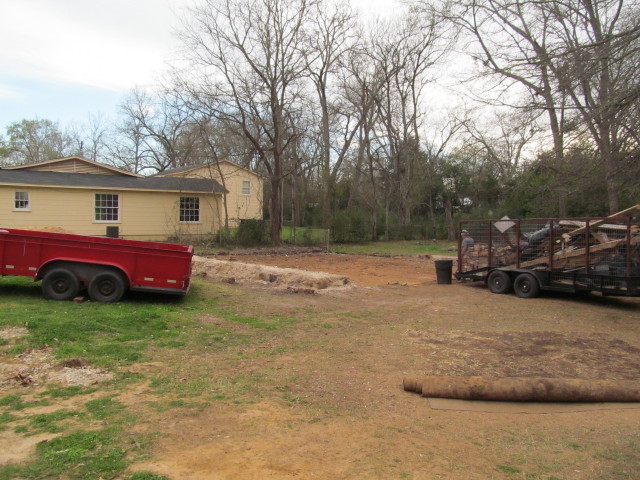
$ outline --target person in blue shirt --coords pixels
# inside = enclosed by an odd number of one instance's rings
[[[462,238],[461,245],[461,252],[463,257],[466,256],[469,251],[474,245],[474,239],[472,238],[467,230],[462,230],[461,233]]]

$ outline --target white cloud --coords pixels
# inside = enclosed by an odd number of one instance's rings
[[[0,82],[0,99],[5,100],[11,99],[15,99],[19,98],[23,96],[23,92],[21,90],[10,85],[2,84]]]
[[[22,0],[18,1],[0,0],[4,4],[0,18],[0,65],[4,71],[15,76],[28,77],[74,83],[118,91],[124,91],[137,84],[149,82],[162,71],[165,59],[175,44],[171,32],[177,22],[171,8],[180,7],[185,1],[155,0],[55,0]]]

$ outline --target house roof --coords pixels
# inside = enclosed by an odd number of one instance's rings
[[[108,189],[117,190],[162,191],[208,193],[226,193],[225,189],[216,180],[197,178],[171,177],[147,177],[116,175],[69,173],[5,169],[0,169],[0,185],[40,186],[53,187]]]
[[[62,170],[54,170],[58,165],[73,162],[76,164],[84,164],[88,167],[98,170],[103,170],[108,173],[112,173],[134,177],[141,177],[142,175],[137,174],[123,170],[100,163],[78,156],[71,156],[62,158],[32,163],[2,167],[3,170],[39,170],[64,171],[68,173],[93,173],[89,172]]]
[[[209,162],[195,165],[181,167],[165,170],[154,175],[154,176],[158,177],[167,176],[172,176],[176,175],[180,173],[184,173],[197,170],[206,167],[215,166],[217,162]],[[231,165],[239,170],[243,170],[260,177],[260,174],[229,160],[221,160],[217,163],[225,163]]]

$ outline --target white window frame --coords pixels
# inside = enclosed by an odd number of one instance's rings
[[[201,215],[200,200],[200,196],[181,196],[179,200],[179,223],[191,223],[193,224],[200,223]]]
[[[94,193],[94,223],[120,223],[120,209],[121,207],[120,194],[116,193]],[[99,218],[100,214],[101,213],[106,216],[110,213],[109,210],[113,211],[115,209],[116,219],[105,219]],[[109,198],[100,199],[101,202],[112,200],[115,198],[116,202],[115,206],[106,203],[103,205],[99,205],[99,201],[98,196],[104,197],[109,196]],[[104,211],[99,212],[99,209]]]
[[[14,206],[13,211],[31,211],[30,196],[28,191],[14,191]],[[19,206],[21,202],[24,206]]]
[[[251,194],[251,181],[245,180],[243,180],[242,183],[242,195],[245,196],[250,196]]]

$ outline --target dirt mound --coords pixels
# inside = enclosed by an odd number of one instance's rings
[[[236,261],[226,261],[208,258],[193,256],[193,274],[202,276],[230,283],[242,282],[256,283],[299,291],[299,289],[305,289],[311,293],[311,291],[343,288],[351,285],[349,278],[345,276],[320,272],[315,272],[289,268],[284,268],[244,263]]]

